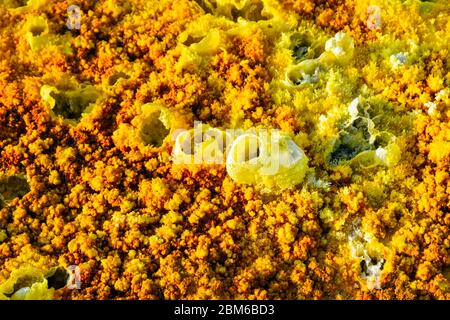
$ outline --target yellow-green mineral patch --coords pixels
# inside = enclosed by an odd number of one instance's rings
[[[450,299],[450,5],[448,0],[146,0],[57,1],[53,0],[0,0],[0,299],[378,299]]]

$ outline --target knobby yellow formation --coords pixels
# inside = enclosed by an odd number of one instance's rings
[[[450,299],[450,6],[447,0],[206,0],[102,1],[0,0],[0,299]],[[189,160],[195,154],[183,151],[197,120],[207,130],[226,138],[226,129],[259,131],[273,128],[283,143],[281,172],[262,176],[262,164],[235,164],[235,146],[259,139],[250,132],[237,137],[228,149],[215,152],[220,163],[177,163],[176,156]],[[70,5],[80,8],[79,28],[68,28]],[[71,266],[79,270],[79,289],[65,285]],[[207,139],[199,148],[212,144]],[[251,158],[260,158],[258,151]]]

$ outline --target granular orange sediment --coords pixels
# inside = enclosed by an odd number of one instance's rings
[[[23,7],[13,0],[0,2],[0,194],[0,298],[40,297],[62,299],[450,299],[450,142],[449,5],[447,1],[305,1],[295,0],[189,1],[77,1],[82,13],[80,30],[66,29],[68,1],[29,1]],[[160,119],[166,112],[174,117],[177,128],[192,129],[196,120],[216,129],[278,129],[304,151],[309,163],[304,177],[282,192],[232,180],[224,164],[183,165],[173,164],[174,128]],[[54,288],[50,270],[78,266],[81,290]],[[44,91],[63,100],[55,110]],[[373,6],[379,7],[380,19],[374,28]],[[66,121],[73,116],[58,108],[75,110],[77,121]],[[78,97],[80,88],[90,88],[85,100]],[[145,111],[148,106],[158,106],[159,114]],[[68,78],[75,84],[70,88],[60,87]],[[11,182],[15,177],[24,177],[18,185]]]

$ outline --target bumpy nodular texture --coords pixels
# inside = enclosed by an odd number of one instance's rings
[[[234,141],[230,148],[226,164],[228,173],[234,181],[255,185],[266,191],[281,191],[285,189],[294,187],[302,182],[306,173],[308,160],[303,150],[299,148],[291,138],[287,135],[275,130],[276,131],[260,131],[256,133],[249,133],[241,135]]]
[[[449,1],[353,0],[331,1],[307,0],[125,0],[110,1],[0,0],[0,290],[1,298],[116,299],[450,299],[449,250],[450,95],[448,71]],[[259,131],[275,128],[274,141],[266,143]],[[56,268],[67,270],[71,284],[63,287],[66,272],[48,273]],[[241,130],[231,136],[227,129]]]

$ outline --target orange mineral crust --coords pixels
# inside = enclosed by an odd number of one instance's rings
[[[447,0],[424,1],[414,0],[162,0],[146,1],[104,0],[98,1],[0,0],[0,299],[450,299],[450,6]]]

